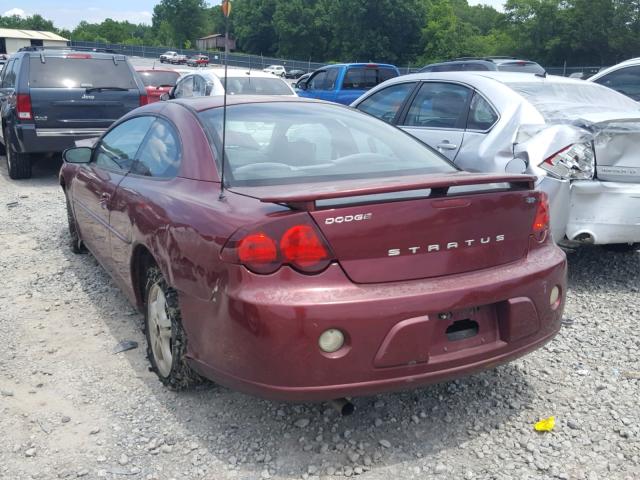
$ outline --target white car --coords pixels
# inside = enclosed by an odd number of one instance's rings
[[[538,176],[537,188],[549,195],[552,231],[557,242],[573,245],[584,243],[604,245],[616,250],[634,250],[640,246],[640,157],[637,153],[640,134],[640,105],[617,92],[597,84],[568,78],[533,74],[483,71],[424,73],[396,77],[375,87],[353,103],[352,107],[396,125],[442,153],[464,171],[526,173]]]
[[[168,51],[160,55],[159,59],[161,63],[171,63],[171,60],[180,55],[177,52],[173,51]]]
[[[284,77],[285,77],[286,73],[286,70],[284,66],[280,65],[271,65],[263,70],[263,72],[270,73],[277,76]]]
[[[634,58],[602,70],[588,79],[588,81],[597,83],[613,89],[631,98],[636,101],[640,101],[640,58]]]
[[[294,90],[287,82],[268,73],[239,69],[229,69],[227,75],[227,94],[232,95],[270,95],[297,96]],[[195,71],[180,78],[175,87],[169,95],[169,98],[184,98],[219,95],[224,94],[224,68],[219,68]]]

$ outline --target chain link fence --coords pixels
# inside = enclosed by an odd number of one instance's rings
[[[224,59],[224,52],[218,51],[206,51],[194,49],[177,49],[165,47],[156,47],[71,40],[71,47],[108,49],[123,55],[157,59],[163,53],[169,50],[177,52],[184,55],[191,56],[199,54],[205,54],[209,56],[211,64],[222,64]],[[228,57],[228,66],[252,69],[263,69],[271,65],[282,65],[288,70],[301,70],[305,72],[311,72],[327,64],[317,62],[276,58],[257,55],[230,53]],[[568,76],[581,73],[584,79],[593,75],[605,67],[597,66],[571,67],[565,66],[561,67],[546,67],[548,74]],[[416,73],[423,65],[416,66],[408,65],[399,67],[401,74]]]

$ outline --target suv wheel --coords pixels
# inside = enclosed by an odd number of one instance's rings
[[[174,390],[181,390],[189,388],[203,382],[203,378],[193,371],[186,361],[187,343],[186,333],[182,326],[177,292],[168,285],[158,267],[153,266],[148,269],[146,277],[145,300],[145,330],[147,341],[147,353],[153,370],[164,385]]]
[[[30,178],[32,174],[31,161],[30,156],[27,154],[15,152],[8,137],[8,131],[4,130],[4,135],[6,150],[6,158],[7,166],[10,178],[15,179],[26,179]]]

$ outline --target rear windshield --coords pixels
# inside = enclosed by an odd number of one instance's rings
[[[142,71],[138,72],[145,86],[152,86],[156,87],[163,86],[175,86],[177,81],[180,76],[179,72],[153,71]]]
[[[518,61],[514,62],[507,62],[501,63],[497,65],[497,71],[513,72],[541,74],[545,74],[545,70],[538,64],[534,62]]]
[[[239,94],[250,95],[294,95],[285,82],[277,78],[248,77],[229,77],[227,81],[227,93],[231,95]],[[224,78],[220,81],[224,82]]]
[[[365,90],[370,89],[387,80],[397,76],[397,72],[390,68],[360,67],[349,67],[344,77],[342,88],[346,89]]]
[[[227,109],[226,151],[228,182],[233,185],[253,186],[334,181],[348,179],[385,178],[390,176],[453,172],[458,170],[441,156],[401,130],[377,119],[340,106],[315,103],[289,102],[237,105]],[[221,158],[222,109],[216,108],[199,113],[214,144],[217,158]]]
[[[126,61],[120,59],[116,62],[111,58],[104,59],[92,58],[77,58],[45,57],[45,64],[41,60],[41,56],[30,58],[30,86],[37,88],[91,88],[108,87],[128,89],[136,89],[137,87],[134,77]]]
[[[546,120],[555,120],[579,118],[581,114],[598,113],[605,111],[640,111],[640,104],[613,90],[593,83],[585,82],[560,82],[543,81],[534,83],[518,82],[507,82],[506,85],[524,97],[537,108]]]

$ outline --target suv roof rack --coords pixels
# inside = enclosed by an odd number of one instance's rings
[[[113,49],[104,48],[100,48],[72,46],[27,46],[25,47],[21,47],[17,52],[39,52],[44,50],[75,51],[94,52],[98,53],[123,54]]]
[[[514,60],[518,58],[511,56],[485,56],[483,57],[459,57],[448,61],[457,61],[478,60],[482,60],[489,61],[503,59],[512,59]]]

